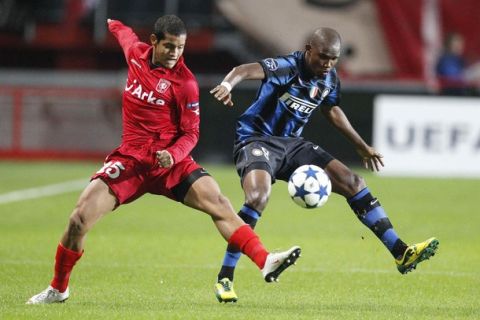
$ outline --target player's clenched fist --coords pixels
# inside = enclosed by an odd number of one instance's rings
[[[156,151],[156,157],[158,162],[160,166],[164,168],[168,168],[172,166],[174,162],[173,159],[173,158],[170,153],[166,150]]]

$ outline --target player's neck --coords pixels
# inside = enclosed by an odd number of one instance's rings
[[[178,60],[177,63],[171,68],[169,68],[160,63],[158,63],[158,64],[153,61],[153,56],[149,61],[149,66],[151,70],[158,68],[170,69],[170,70],[175,68],[178,63]]]
[[[304,62],[304,74],[307,79],[304,79],[306,80],[308,79],[309,80],[317,77],[315,75],[314,73],[306,62]]]
[[[149,66],[151,70],[161,67],[163,68],[167,68],[164,66],[160,63],[155,63],[154,58],[153,52],[152,51],[149,61]]]
[[[164,67],[160,64],[158,64],[154,63],[153,59],[153,55],[152,57],[149,61],[149,65],[150,69],[154,69],[160,67]]]

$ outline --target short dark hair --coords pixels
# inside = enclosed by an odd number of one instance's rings
[[[183,21],[178,17],[174,15],[166,15],[157,19],[154,25],[154,33],[159,41],[165,38],[165,34],[167,33],[172,35],[177,36],[183,35],[187,33],[185,25]]]

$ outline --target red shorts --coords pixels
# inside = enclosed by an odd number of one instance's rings
[[[100,178],[106,183],[117,198],[118,205],[131,202],[147,193],[162,195],[177,201],[182,201],[188,188],[174,188],[182,185],[180,184],[196,171],[200,172],[195,175],[196,179],[203,175],[208,175],[205,170],[195,162],[191,156],[187,156],[186,158],[169,168],[163,168],[158,165],[154,154],[140,149],[133,149],[131,150],[127,147],[123,146],[114,150],[106,159],[103,167],[92,176],[90,180]],[[195,180],[189,180],[190,185]],[[175,189],[181,189],[179,192]]]

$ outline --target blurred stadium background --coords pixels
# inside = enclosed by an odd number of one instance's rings
[[[119,19],[133,27],[145,42],[156,18],[164,14],[178,14],[186,23],[190,32],[185,55],[187,64],[197,76],[201,87],[202,125],[200,142],[193,154],[201,162],[231,162],[231,143],[233,138],[234,120],[249,104],[256,92],[257,83],[244,83],[235,91],[236,108],[228,109],[210,99],[208,92],[234,65],[303,49],[306,37],[317,26],[330,26],[338,30],[344,38],[344,53],[338,66],[343,86],[342,106],[360,133],[371,143],[374,135],[374,102],[380,93],[407,96],[438,96],[442,83],[435,75],[435,62],[441,51],[443,36],[454,31],[465,38],[464,57],[472,67],[468,79],[460,84],[460,94],[475,97],[466,104],[480,108],[479,93],[480,83],[476,61],[480,61],[480,3],[475,0],[413,0],[399,1],[377,0],[160,0],[127,1],[120,0],[0,0],[0,158],[50,159],[102,159],[119,141],[121,129],[121,94],[124,86],[125,64],[121,50],[106,28],[106,18]],[[339,158],[349,163],[357,160],[355,152],[341,136],[334,134],[319,116],[314,116],[305,133],[306,137],[319,142]],[[453,134],[445,128],[453,125],[445,114],[441,129],[434,128],[441,153],[452,153],[448,147]],[[480,154],[478,125],[459,135],[468,153]],[[452,112],[457,112],[462,99],[448,100]],[[407,133],[399,134],[398,140],[409,140]],[[465,119],[478,118],[478,114],[464,114]],[[416,101],[408,101],[411,107]],[[405,108],[410,113],[416,110]]]

